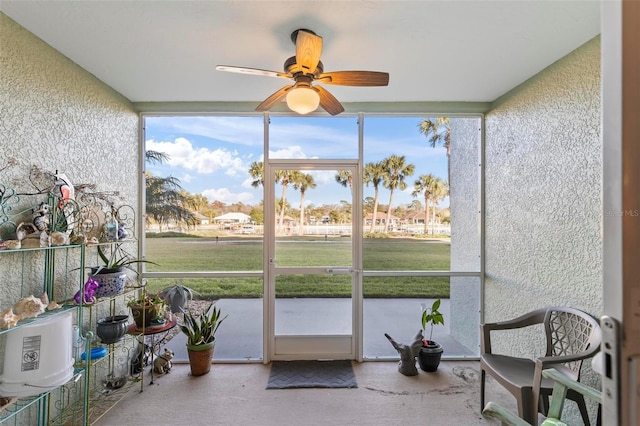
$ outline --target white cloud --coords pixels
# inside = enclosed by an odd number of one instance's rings
[[[206,197],[209,202],[219,201],[227,204],[231,204],[237,202],[241,202],[247,204],[252,204],[256,202],[253,194],[248,192],[233,193],[226,188],[213,188],[202,191],[201,194]]]
[[[269,151],[269,157],[276,159],[304,159],[308,157],[302,150],[301,146],[290,146],[286,148],[273,151]]]
[[[330,170],[317,170],[309,172],[313,177],[315,182],[318,186],[327,184],[331,183],[335,183],[336,171]]]
[[[238,151],[231,151],[221,148],[213,150],[206,148],[194,148],[192,144],[187,138],[176,138],[174,142],[157,142],[153,140],[146,141],[146,149],[166,153],[169,157],[167,164],[174,167],[179,166],[188,170],[192,170],[200,174],[209,174],[221,171],[228,175],[233,176],[246,173],[246,166],[244,162],[238,155]]]

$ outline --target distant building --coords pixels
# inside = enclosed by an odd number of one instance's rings
[[[194,212],[193,215],[200,225],[208,225],[209,223],[209,218],[206,216],[200,213],[196,212]]]
[[[218,216],[213,219],[215,223],[219,224],[225,228],[231,229],[236,228],[243,224],[248,224],[252,223],[252,217],[244,213],[238,212],[231,212],[233,213],[228,213]]]
[[[414,224],[424,224],[425,220],[425,215],[424,211],[420,212],[417,212],[407,216],[405,219],[407,223]],[[431,210],[429,213],[429,224],[436,224],[434,225],[440,224],[440,216],[436,215],[434,223],[433,213]]]
[[[387,212],[377,212],[376,217],[375,224],[380,225],[385,224],[387,216]],[[396,225],[400,223],[400,218],[391,214],[389,221],[390,225]],[[370,225],[373,217],[372,213],[370,213],[365,216],[364,225]]]

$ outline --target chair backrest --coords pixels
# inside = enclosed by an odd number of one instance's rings
[[[557,366],[565,373],[569,375],[573,380],[579,380],[581,366],[583,359],[593,356],[599,351],[602,336],[599,322],[589,314],[578,309],[566,307],[549,307],[546,313],[544,323],[547,341],[546,356],[557,356],[582,355],[581,359],[565,363]]]

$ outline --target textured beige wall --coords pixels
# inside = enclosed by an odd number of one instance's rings
[[[58,170],[66,174],[74,184],[95,184],[98,191],[118,191],[123,197],[125,203],[137,206],[138,146],[138,119],[131,103],[0,12],[0,170],[0,184],[13,188],[20,193],[38,192],[29,181],[29,172],[32,165],[51,172]],[[12,285],[3,284],[15,282],[21,273],[21,268],[10,268],[0,287],[0,309],[5,309],[13,304],[16,294],[21,290]],[[22,195],[19,204],[13,206],[12,214],[45,200],[45,196],[32,196]],[[42,283],[35,279],[27,282],[21,292],[36,292]],[[9,263],[8,256],[0,259],[0,267]],[[15,165],[7,166],[10,158],[17,160]]]
[[[486,274],[485,311],[487,321],[508,318],[538,307],[555,304],[577,307],[599,316],[602,309],[601,189],[602,173],[600,130],[600,38],[592,40],[500,99],[486,116]]]
[[[38,191],[29,181],[29,172],[33,164],[48,172],[60,171],[66,174],[74,184],[96,184],[96,191],[118,191],[123,198],[122,202],[138,208],[138,116],[130,102],[0,12],[0,184],[14,189],[19,193],[32,193]],[[42,293],[42,268],[44,257],[42,252],[24,252],[19,254],[0,253],[0,310],[5,311],[22,295]],[[56,250],[56,287],[70,281],[65,293],[72,296],[79,286],[78,272],[66,272],[70,265],[77,265],[78,250]],[[21,195],[19,204],[13,205],[12,213],[21,211],[47,199],[45,195]],[[35,420],[33,410],[19,416],[18,424],[32,424]],[[5,349],[0,338],[0,369],[2,366]],[[15,165],[10,165],[9,159],[15,159]]]
[[[602,238],[601,234],[602,162],[600,87],[600,37],[590,41],[496,101],[493,108],[486,116],[486,210],[486,246],[485,321],[492,321],[508,319],[539,307],[555,305],[566,305],[586,310],[598,318],[602,313]],[[515,334],[496,343],[494,349],[522,355],[539,354],[543,346],[540,341]]]

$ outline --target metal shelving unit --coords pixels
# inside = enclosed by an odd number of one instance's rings
[[[119,401],[139,386],[142,392],[142,377],[132,377],[129,368],[131,358],[138,345],[136,335],[126,334],[122,341],[104,345],[95,337],[96,321],[100,317],[128,313],[126,298],[134,296],[139,288],[132,287],[117,295],[100,298],[88,305],[81,296],[79,301],[74,300],[74,293],[84,294],[86,278],[86,257],[97,260],[97,246],[113,251],[121,244],[135,244],[135,211],[127,204],[116,208],[106,200],[94,194],[80,194],[77,201],[73,199],[63,200],[49,192],[46,203],[39,204],[50,206],[49,229],[65,231],[71,227],[85,235],[86,239],[104,239],[103,226],[109,219],[124,225],[124,239],[94,244],[73,244],[45,247],[32,247],[43,242],[43,237],[22,241],[22,248],[0,249],[0,273],[4,272],[3,283],[9,298],[16,300],[32,294],[37,297],[46,292],[50,301],[56,301],[62,308],[44,313],[35,318],[20,320],[15,326],[0,330],[0,353],[7,357],[6,337],[26,326],[46,321],[52,317],[71,312],[71,323],[79,330],[77,335],[70,331],[78,349],[74,354],[73,374],[67,382],[36,395],[11,400],[0,412],[0,424],[31,425],[86,425],[94,423]],[[26,217],[36,210],[27,207],[17,213],[11,210],[20,203],[17,191],[0,183],[0,237],[18,238],[18,231]],[[91,348],[100,346],[107,347],[107,354],[104,358],[85,361],[78,358],[80,353],[91,354]],[[123,378],[122,386],[105,386],[118,378]],[[70,368],[64,371],[63,381],[70,372]],[[36,193],[39,199],[46,194]]]
[[[70,312],[75,313],[74,324],[81,320],[81,305],[76,304],[71,296],[63,289],[56,288],[56,266],[65,266],[64,275],[69,275],[71,268],[71,260],[72,254],[82,265],[84,260],[84,247],[80,245],[67,245],[63,246],[6,250],[0,251],[0,256],[7,259],[11,256],[18,256],[13,261],[21,266],[19,289],[20,297],[26,297],[30,289],[25,279],[27,269],[39,270],[42,280],[42,292],[47,294],[50,300],[56,300],[62,307],[51,311],[46,311],[35,318],[23,319],[11,328],[0,330],[0,337],[7,336],[27,326],[45,322],[51,318]],[[0,424],[25,424],[44,425],[49,423],[50,419],[69,406],[75,406],[85,410],[85,400],[81,398],[70,398],[69,389],[73,389],[80,380],[86,376],[86,370],[82,368],[74,368],[73,374],[70,380],[65,384],[37,395],[19,398],[0,411]],[[83,340],[84,348],[89,349],[89,341]],[[2,352],[6,355],[6,349],[2,338]],[[64,282],[59,287],[69,287],[69,282]],[[83,283],[79,281],[79,289],[83,290]],[[29,275],[38,275],[30,270]],[[63,298],[57,301],[55,297]],[[17,288],[19,283],[14,283]]]

